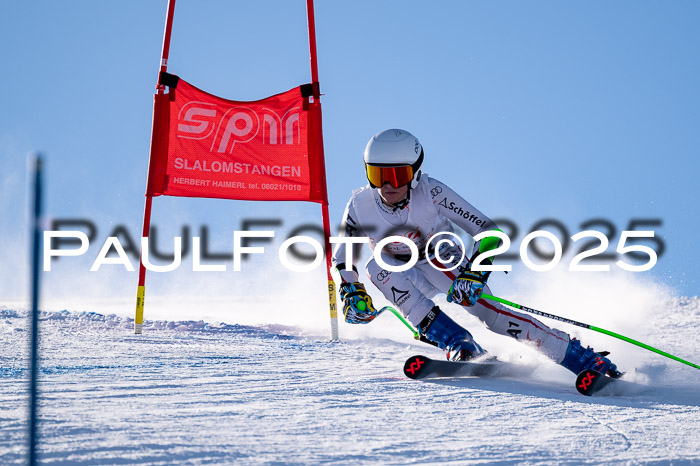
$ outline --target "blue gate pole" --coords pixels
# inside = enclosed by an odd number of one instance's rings
[[[39,263],[42,249],[41,245],[42,225],[42,156],[38,153],[33,160],[33,210],[32,223],[32,250],[31,257],[32,265],[31,288],[32,297],[31,322],[31,344],[30,381],[29,432],[29,447],[28,464],[32,466],[36,465],[37,423],[36,414],[37,398],[38,348],[38,319],[39,279]]]

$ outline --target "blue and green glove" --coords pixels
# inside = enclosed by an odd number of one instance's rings
[[[481,294],[491,272],[489,271],[476,271],[466,270],[459,275],[454,281],[447,294],[447,301],[452,302],[467,307],[474,306],[478,300]]]
[[[491,272],[489,271],[474,271],[470,270],[475,257],[480,254],[496,249],[501,244],[501,240],[496,236],[487,236],[480,241],[478,249],[467,266],[467,270],[461,273],[454,281],[447,294],[447,301],[456,303],[466,307],[474,306],[480,297]],[[492,258],[486,258],[482,263],[492,265]],[[502,231],[497,229],[494,231]]]
[[[373,306],[371,297],[367,293],[363,284],[359,282],[350,283],[348,282],[342,282],[339,288],[340,296],[344,302],[343,307],[346,322],[354,324],[365,324],[371,322],[380,313]]]

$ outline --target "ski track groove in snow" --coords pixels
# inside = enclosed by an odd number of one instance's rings
[[[197,322],[151,322],[142,336],[132,336],[130,318],[66,312],[41,314],[40,429],[40,459],[43,464],[303,464],[330,463],[343,465],[364,464],[579,464],[662,463],[686,464],[700,463],[700,400],[698,371],[652,357],[645,373],[659,375],[665,386],[629,396],[586,398],[575,392],[572,375],[554,366],[528,379],[448,379],[416,382],[403,377],[400,370],[406,357],[419,352],[439,356],[432,348],[377,339],[331,343],[303,336],[304,330],[277,326],[258,327]],[[26,448],[28,313],[0,309],[0,464],[23,464]],[[658,342],[678,345],[695,335],[695,327],[689,322],[679,327],[659,325]],[[676,309],[687,311],[688,302],[680,302]]]
[[[619,435],[624,439],[625,447],[623,451],[628,451],[632,447],[632,443],[627,435],[620,430],[614,427],[600,419],[596,416],[588,413],[582,409],[574,409],[583,415],[590,418],[591,420],[605,428]]]

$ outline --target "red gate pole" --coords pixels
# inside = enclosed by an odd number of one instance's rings
[[[140,250],[140,262],[135,315],[134,326],[134,334],[142,334],[143,315],[145,292],[145,282],[146,270],[143,260],[143,247]],[[159,78],[161,72],[166,72],[170,46],[171,33],[176,0],[169,0],[168,5],[162,50],[162,54],[159,72]],[[151,216],[152,200],[153,198],[147,186],[147,191],[145,201],[142,237],[149,238]],[[149,165],[146,183],[150,185],[151,167],[151,159],[155,141],[155,118],[154,118],[152,130],[151,146],[149,157]],[[166,87],[158,82],[156,89],[158,94],[164,94]],[[154,117],[155,115],[155,105],[154,107]]]
[[[325,155],[322,153],[323,176],[325,199],[322,205],[322,211],[327,274],[329,303],[331,324],[331,340],[338,341],[338,326],[335,284],[331,273],[332,263],[332,252],[329,239],[330,233],[329,208],[327,198],[327,184],[325,174]],[[311,73],[313,92],[313,105],[317,105],[320,110],[320,90],[318,76],[317,51],[316,42],[314,9],[313,0],[307,0],[307,11],[309,38],[310,55]],[[323,143],[321,139],[321,151],[323,151]],[[322,131],[320,136],[322,139]]]

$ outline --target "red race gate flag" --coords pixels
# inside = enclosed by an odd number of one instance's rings
[[[322,150],[320,106],[308,103],[313,90],[311,85],[303,85],[282,93],[257,101],[237,101],[222,99],[201,90],[172,74],[161,73],[160,83],[169,86],[169,94],[155,94],[154,117],[154,142],[151,155],[147,195],[161,195],[250,200],[308,201],[326,203],[325,170]]]

